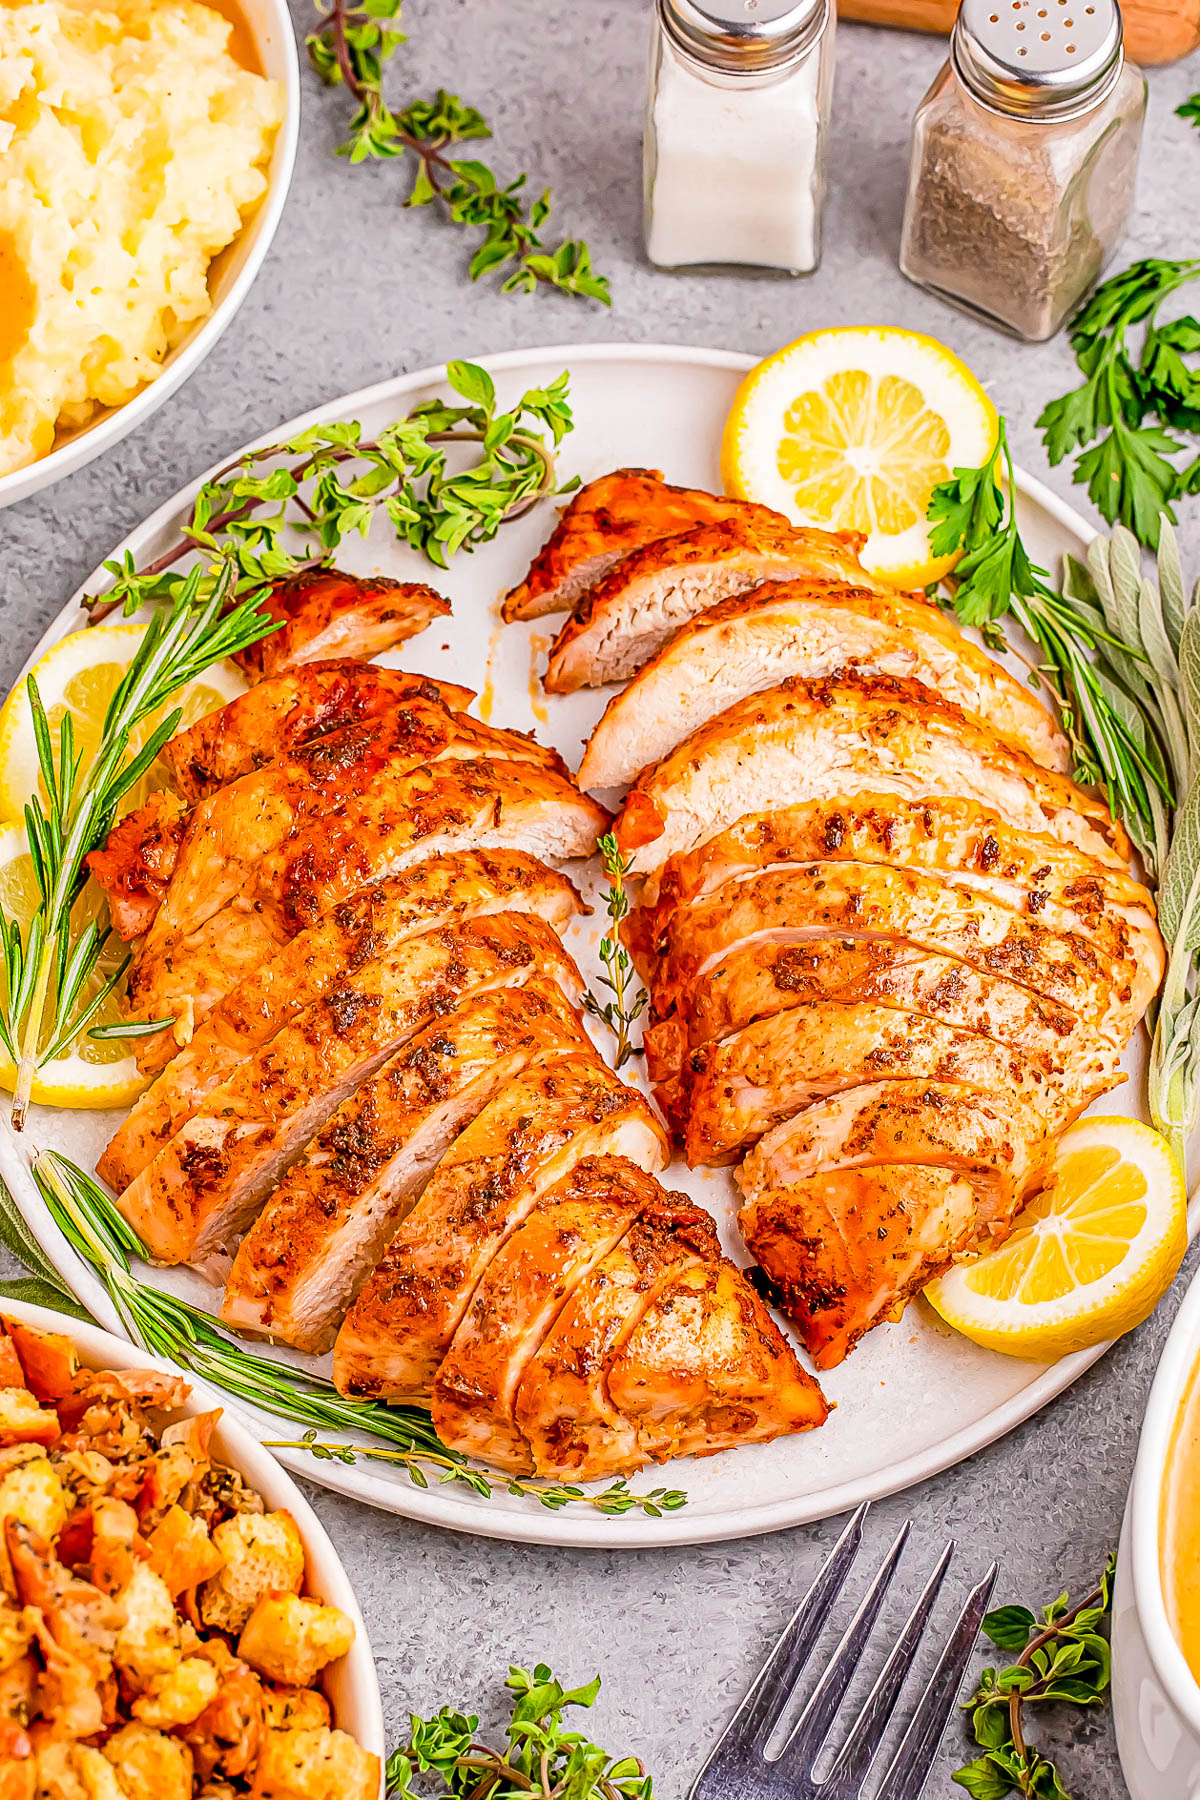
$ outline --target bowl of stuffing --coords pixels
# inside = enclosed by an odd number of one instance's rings
[[[379,1689],[361,1613],[329,1538],[289,1477],[203,1386],[94,1326],[77,1324],[40,1308],[6,1301],[0,1311],[0,1762],[5,1800],[71,1795],[107,1800],[379,1800],[384,1745]]]
[[[282,213],[294,163],[299,111],[299,69],[286,0],[7,0],[0,19],[0,507],[20,500],[87,463],[140,424],[188,378],[228,326],[258,273]]]

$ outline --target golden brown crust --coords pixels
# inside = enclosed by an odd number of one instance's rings
[[[234,658],[251,685],[300,664],[337,657],[364,662],[425,629],[434,618],[450,614],[450,602],[425,583],[404,583],[382,576],[363,578],[332,569],[320,568],[303,572],[273,585],[259,608],[280,622],[279,628]]]

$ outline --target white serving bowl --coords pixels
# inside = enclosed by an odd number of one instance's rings
[[[293,1516],[304,1545],[306,1566],[305,1592],[327,1604],[335,1605],[351,1618],[356,1638],[348,1654],[328,1669],[322,1684],[331,1705],[334,1724],[354,1737],[363,1748],[384,1760],[386,1752],[379,1685],[366,1628],[353,1590],[327,1533],[291,1478],[238,1420],[222,1396],[185,1373],[192,1390],[184,1414],[190,1415],[223,1408],[223,1414],[212,1440],[215,1457],[238,1471],[261,1496],[269,1510],[284,1508]],[[0,1313],[42,1330],[69,1336],[85,1366],[118,1370],[152,1368],[179,1376],[180,1370],[99,1328],[33,1305],[0,1298]]]
[[[1175,1426],[1192,1371],[1200,1357],[1200,1279],[1193,1280],[1166,1342],[1148,1402],[1121,1540],[1112,1623],[1114,1713],[1121,1762],[1132,1800],[1200,1800],[1200,1689],[1169,1626],[1161,1576],[1160,1513],[1164,1478]]]
[[[188,379],[216,344],[240,307],[257,275],[279,223],[291,180],[299,128],[300,80],[296,42],[286,0],[236,0],[254,42],[264,73],[281,84],[284,94],[283,117],[274,143],[266,193],[234,243],[216,258],[208,274],[214,305],[207,318],[196,323],[165,360],[158,375],[122,406],[99,411],[88,425],[60,439],[47,455],[25,467],[0,476],[0,509],[23,499],[87,464],[145,421]]]

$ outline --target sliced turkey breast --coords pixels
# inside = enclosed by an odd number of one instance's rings
[[[176,795],[160,789],[113,827],[103,847],[85,856],[85,866],[105,897],[116,932],[126,943],[147,932],[164,898],[178,860],[180,846],[187,830],[191,810]]]
[[[342,1326],[335,1346],[334,1381],[342,1394],[428,1400],[439,1367],[483,1273],[498,1250],[543,1195],[585,1156],[620,1155],[653,1172],[669,1157],[664,1132],[644,1098],[627,1087],[595,1056],[571,1057],[515,1078],[454,1143],[361,1291]]]
[[[342,903],[255,968],[242,983],[216,1005],[182,1049],[171,1038],[157,1053],[176,1052],[152,1086],[138,1099],[96,1165],[102,1178],[118,1189],[124,1189],[218,1084],[228,1079],[237,1066],[338,983],[424,929],[496,912],[517,911],[545,919],[559,930],[584,908],[568,879],[519,851],[464,851],[426,861]]]
[[[272,1187],[339,1105],[416,1031],[475,991],[523,984],[539,972],[556,980],[572,1000],[582,996],[582,978],[550,928],[541,920],[513,912],[429,931],[359,969],[304,1011],[208,1094],[201,1106],[119,1197],[118,1205],[158,1260],[167,1263],[189,1261],[216,1274],[218,1255],[233,1249]]]
[[[834,1002],[850,1006],[871,1003],[923,1015],[1014,1047],[1047,1073],[1068,1073],[1106,1086],[1116,1075],[1117,1049],[1101,1044],[1074,1013],[1020,985],[903,939],[822,937],[783,942],[773,937],[745,942],[715,966],[689,991],[684,1009],[648,1024],[644,1036],[648,1077],[658,1086],[674,1085],[689,1053],[801,1005]]]
[[[489,759],[435,765],[395,779],[382,775],[341,814],[312,821],[294,840],[259,865],[244,892],[193,931],[163,948],[144,943],[130,970],[128,989],[131,1016],[176,1018],[176,1037],[186,1041],[198,1022],[260,962],[354,894],[430,858],[473,846],[517,849],[556,863],[589,854],[609,818],[603,809],[549,769]],[[139,1042],[141,1055],[151,1054],[158,1038]],[[143,1068],[159,1066],[138,1057]]]
[[[765,1135],[735,1176],[747,1202],[738,1219],[745,1240],[776,1287],[819,1368],[835,1367],[870,1326],[898,1312],[927,1282],[980,1237],[1000,1239],[1021,1201],[1041,1180],[1050,1146],[1035,1119],[1004,1096],[987,1096],[934,1083],[881,1083],[826,1099]]]
[[[525,987],[474,996],[417,1035],[371,1079],[346,1099],[286,1175],[242,1241],[227,1282],[220,1316],[227,1322],[316,1353],[331,1348],[341,1319],[389,1239],[419,1195],[448,1146],[517,1073],[571,1053],[587,1054],[592,1046],[557,984],[535,976]]]
[[[225,785],[316,738],[366,718],[381,716],[415,693],[453,710],[465,710],[475,696],[471,688],[366,663],[337,660],[308,664],[264,680],[244,694],[176,735],[162,753],[180,792],[191,805]]]
[[[651,540],[666,537],[700,524],[746,516],[784,520],[765,507],[667,484],[658,470],[620,469],[585,484],[566,506],[550,538],[533,561],[527,577],[507,594],[503,607],[504,620],[531,619],[569,608],[623,556]]]
[[[728,1164],[772,1127],[827,1095],[874,1082],[925,1080],[1008,1096],[1045,1120],[1045,1130],[1061,1130],[1101,1089],[1053,1078],[1015,1048],[920,1015],[876,1005],[812,1002],[749,1026],[722,1043],[695,1050],[685,1062],[678,1085],[658,1092],[682,1137],[688,1166]]]
[[[1142,969],[1135,960],[1110,957],[1089,940],[1067,931],[1051,929],[980,893],[934,875],[907,869],[830,862],[786,867],[736,881],[673,915],[666,934],[666,950],[653,974],[654,1012],[684,1011],[698,983],[730,953],[748,942],[800,943],[818,937],[904,939],[1030,989],[1076,1014],[1114,1041],[1124,1045],[1153,993],[1155,972]]]
[[[824,682],[785,681],[779,687],[738,702],[694,733],[654,769],[643,774],[627,796],[615,828],[621,849],[632,856],[632,873],[649,874],[749,815],[807,800],[890,792],[901,802],[948,794],[974,800],[1021,830],[1043,833],[1117,867],[1128,861],[1128,841],[1103,804],[1063,777],[1041,769],[918,684],[876,675],[849,674]]]
[[[737,701],[793,677],[820,679],[854,668],[921,682],[1042,766],[1065,773],[1071,764],[1068,743],[1038,699],[983,650],[977,648],[935,605],[899,594],[886,595],[810,580],[776,582],[713,605],[683,626],[608,704],[587,745],[579,773],[580,785],[589,789],[625,786],[707,721]]]
[[[835,534],[794,527],[770,515],[702,525],[678,535],[652,542],[622,559],[579,602],[551,648],[544,684],[549,692],[563,693],[629,679],[663,647],[674,632],[715,603],[775,581],[823,580],[865,592],[888,592],[863,569],[845,539]]]
[[[434,1380],[431,1417],[441,1440],[451,1447],[515,1474],[533,1474],[534,1457],[514,1418],[518,1389],[528,1365],[574,1292],[626,1234],[645,1205],[654,1203],[658,1184],[622,1158],[586,1157],[543,1197],[498,1251],[484,1272]]]
[[[251,684],[300,665],[337,657],[365,662],[425,629],[435,618],[450,614],[450,602],[424,583],[402,583],[383,576],[363,578],[320,567],[273,584],[259,608],[280,622],[278,629],[234,658]]]

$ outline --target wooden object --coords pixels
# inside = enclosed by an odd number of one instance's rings
[[[1147,65],[1176,61],[1200,46],[1200,0],[1123,0],[1122,9],[1127,50],[1135,63]],[[907,28],[947,33],[953,24],[958,9],[957,0],[838,0],[838,11],[846,18]]]

